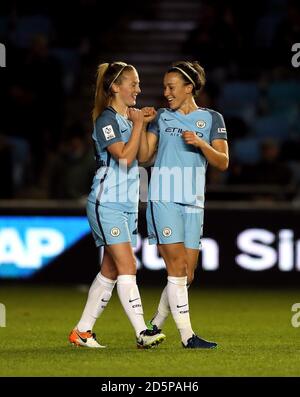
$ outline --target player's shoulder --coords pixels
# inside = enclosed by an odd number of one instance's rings
[[[96,126],[106,125],[113,122],[117,121],[117,116],[116,118],[117,113],[113,108],[109,107],[108,107],[103,110],[103,112],[98,117],[95,124],[96,124]]]
[[[205,108],[199,107],[199,109],[197,110],[209,113],[212,117],[213,119],[216,118],[223,118],[223,115],[219,112],[210,108]]]
[[[157,111],[157,113],[156,118],[158,119],[162,116],[170,113],[171,111],[170,109],[166,108],[159,108]]]

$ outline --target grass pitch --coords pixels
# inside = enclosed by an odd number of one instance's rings
[[[13,286],[0,286],[0,302],[6,305],[7,317],[6,328],[0,328],[0,376],[143,376],[147,377],[158,376],[300,376],[300,328],[293,328],[291,324],[291,306],[300,300],[299,292],[295,290],[258,290],[198,289],[193,287],[189,290],[191,315],[194,331],[206,339],[215,341],[220,345],[217,349],[209,351],[186,350],[181,347],[180,339],[172,318],[168,319],[163,330],[167,337],[166,341],[156,349],[148,350],[136,350],[134,333],[114,291],[113,297],[104,313],[97,322],[94,330],[102,343],[109,347],[97,350],[71,347],[67,340],[68,334],[78,320],[85,303],[87,293],[73,287]],[[145,318],[149,320],[155,310],[161,290],[140,288],[144,306]]]

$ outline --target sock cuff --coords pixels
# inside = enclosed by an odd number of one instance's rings
[[[186,286],[187,284],[187,276],[182,277],[178,277],[168,276],[168,278],[167,278],[169,283],[182,286]]]
[[[119,275],[117,278],[117,283],[120,284],[127,284],[132,283],[136,284],[136,275]]]
[[[100,283],[101,282],[105,284],[108,284],[108,286],[114,287],[114,286],[117,281],[118,280],[113,280],[106,278],[108,277],[103,276],[101,272],[97,274],[97,279]]]

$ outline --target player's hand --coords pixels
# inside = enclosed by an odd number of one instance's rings
[[[149,123],[155,119],[157,113],[154,107],[145,107],[141,109],[144,115],[144,123]]]
[[[198,136],[197,135],[195,132],[191,131],[184,131],[182,134],[182,136],[186,144],[192,145],[198,148],[202,148],[200,147],[206,142]]]
[[[140,110],[132,107],[128,109],[128,119],[132,121],[134,125],[135,124],[143,124],[144,118],[144,113]]]

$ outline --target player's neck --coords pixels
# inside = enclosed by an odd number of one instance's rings
[[[125,104],[121,103],[119,103],[116,101],[111,101],[109,104],[109,106],[113,108],[117,113],[122,115],[123,117],[127,118],[127,114],[128,108]]]
[[[180,107],[177,111],[182,114],[186,115],[198,109],[198,107],[194,99],[194,98],[191,100],[185,101]]]

